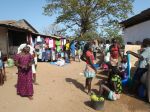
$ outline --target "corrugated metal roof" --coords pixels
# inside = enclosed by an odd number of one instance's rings
[[[121,24],[126,28],[130,27],[137,24],[150,20],[150,8],[148,9],[147,9],[136,15],[122,22],[119,23]]]

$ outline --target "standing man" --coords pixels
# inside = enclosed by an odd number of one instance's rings
[[[69,60],[70,63],[70,44],[69,40],[67,40],[65,46],[65,58]]]

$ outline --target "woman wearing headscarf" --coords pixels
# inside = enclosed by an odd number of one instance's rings
[[[21,52],[15,56],[14,61],[15,59],[15,65],[16,65],[18,69],[18,73],[17,88],[17,93],[18,95],[28,97],[31,101],[33,98],[33,91],[32,76],[32,66],[33,58],[31,54],[28,52],[30,51],[30,47],[26,46],[22,49],[22,52]]]
[[[119,44],[118,44],[116,39],[112,39],[112,46],[111,44],[109,51],[110,49],[110,65],[113,67],[117,67],[118,65],[119,55],[121,58],[122,59],[120,48]]]

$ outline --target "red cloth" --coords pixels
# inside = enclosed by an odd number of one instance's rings
[[[89,58],[91,59],[94,64],[94,56],[92,52],[91,51],[87,51],[86,54],[86,59]],[[89,64],[89,62],[90,61],[86,60],[86,63]]]

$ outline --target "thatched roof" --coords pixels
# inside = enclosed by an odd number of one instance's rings
[[[34,28],[24,19],[20,20],[17,20],[19,21],[13,20],[8,20],[0,21],[0,26],[9,28],[13,28],[23,30],[28,31],[32,33],[38,33],[38,31]]]

